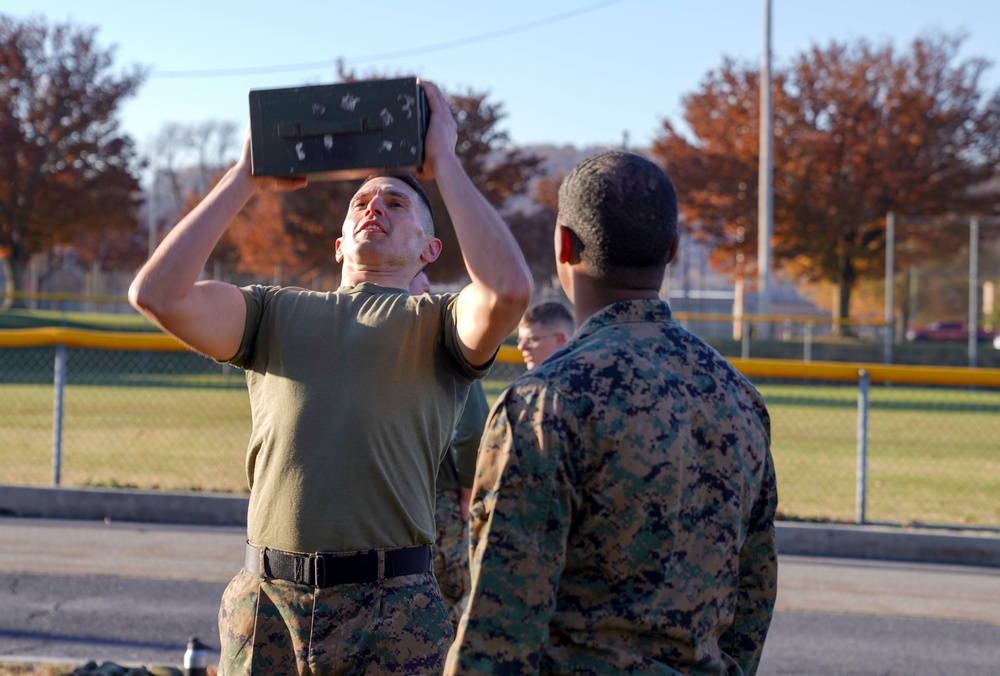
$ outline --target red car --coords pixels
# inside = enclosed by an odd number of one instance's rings
[[[925,326],[911,328],[906,331],[906,340],[911,341],[944,341],[967,342],[969,334],[965,322],[933,322]],[[998,337],[995,333],[978,327],[977,336],[977,342],[992,342]]]

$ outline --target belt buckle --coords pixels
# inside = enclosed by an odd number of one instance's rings
[[[313,579],[311,583],[314,587],[321,588],[326,587],[326,558],[318,553],[311,556]]]

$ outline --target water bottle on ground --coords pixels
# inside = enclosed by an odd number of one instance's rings
[[[212,660],[213,651],[196,637],[190,637],[183,659],[183,665],[185,676],[207,676],[208,672],[207,669]]]

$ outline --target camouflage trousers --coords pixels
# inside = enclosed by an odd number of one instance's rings
[[[442,596],[451,618],[456,627],[465,607],[471,587],[469,560],[469,523],[461,517],[458,491],[439,490],[436,495],[435,516],[437,539],[434,547],[433,570],[439,584]]]
[[[259,675],[271,676],[324,674],[439,674],[454,633],[434,577],[429,573],[395,577],[368,584],[346,584],[323,588],[266,578],[242,570],[229,584],[223,596],[219,614],[221,649],[219,673],[226,676]]]

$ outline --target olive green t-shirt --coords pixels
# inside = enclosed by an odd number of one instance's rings
[[[243,289],[248,312],[241,347],[230,363],[246,370],[253,422],[246,467],[250,491],[247,535],[252,544],[290,551],[348,551],[418,545],[434,541],[434,479],[472,380],[483,377],[490,364],[477,368],[465,361],[457,342],[454,294],[411,296],[405,291],[365,283],[326,294],[293,288],[250,286]]]
[[[475,476],[476,462],[481,439],[490,408],[480,380],[472,384],[463,410],[452,436],[450,445],[437,475],[436,487],[438,491],[459,491],[461,487],[472,489]]]

